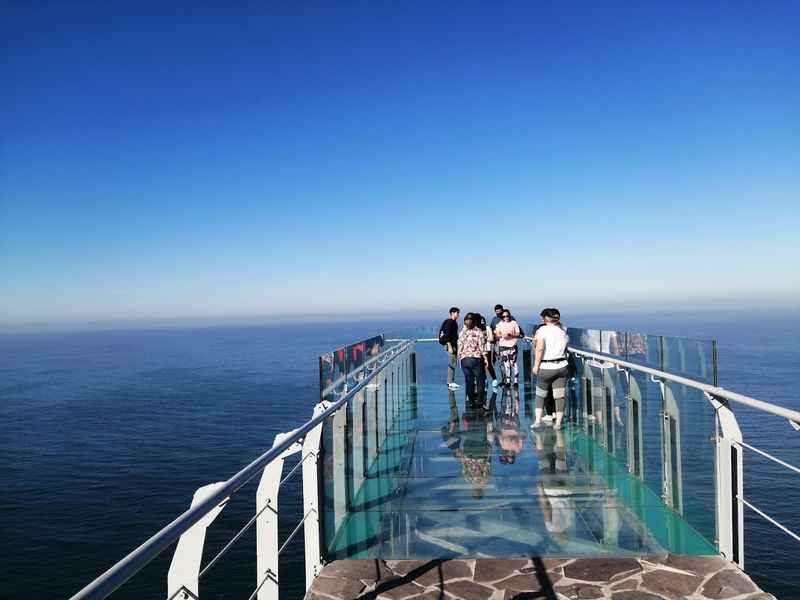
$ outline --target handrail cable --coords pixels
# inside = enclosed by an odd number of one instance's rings
[[[268,508],[271,508],[268,502],[264,507],[255,514],[240,530],[219,552],[203,569],[199,574],[197,578],[202,578],[213,566],[256,521],[259,516]],[[316,455],[312,451],[304,456],[278,484],[279,490],[283,483],[292,476],[309,456]]]
[[[304,525],[305,521],[312,512],[316,512],[317,509],[311,508],[303,517],[295,527],[278,550],[278,555],[279,557],[283,550],[294,537],[301,527]]]
[[[279,557],[286,545],[290,542],[301,526],[303,526],[306,519],[312,512],[316,512],[316,510],[312,508],[306,514],[287,538],[284,543],[279,549],[277,553]],[[253,600],[257,595],[259,591],[271,576],[276,575],[270,570],[268,570],[264,577],[249,597],[248,600]],[[276,584],[279,583],[275,579]]]
[[[800,474],[800,468],[796,467],[777,458],[765,452],[742,441],[743,442],[735,442],[739,445],[749,449],[783,466]]]
[[[309,452],[299,460],[295,466],[291,469],[287,475],[282,478],[278,485],[279,489],[287,480],[293,476],[302,465],[309,456],[315,456],[316,458],[316,453],[312,452]]]
[[[248,598],[248,600],[254,600],[260,590],[263,586],[270,578],[270,576],[275,574],[270,570],[268,570],[261,582],[260,582],[256,588]],[[277,580],[276,581],[277,584]]]
[[[795,539],[800,542],[800,535],[793,532],[774,519],[740,496],[735,497],[742,503],[753,510],[765,519],[789,535]]]
[[[97,599],[107,597],[174,542],[192,526],[200,520],[210,511],[222,503],[262,471],[265,466],[280,456],[283,452],[347,403],[352,397],[366,387],[381,372],[377,370],[369,374],[339,399],[332,403],[322,412],[288,435],[224,482],[219,488],[205,499],[187,510],[71,597],[71,600]],[[386,349],[382,354],[392,360],[401,355],[413,345],[413,341],[409,340]]]

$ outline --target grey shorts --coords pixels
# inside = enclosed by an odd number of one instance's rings
[[[554,398],[564,398],[567,379],[570,367],[566,366],[556,369],[544,369],[540,367],[537,378],[537,390],[536,395],[545,397],[552,388]]]

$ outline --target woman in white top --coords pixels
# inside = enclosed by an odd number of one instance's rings
[[[545,308],[540,315],[544,318],[545,324],[538,329],[534,338],[535,348],[535,357],[533,372],[537,377],[535,419],[532,427],[537,427],[541,425],[544,400],[552,390],[556,406],[554,427],[560,427],[564,410],[566,384],[568,376],[567,348],[568,342],[567,334],[560,325],[560,312],[554,308]]]

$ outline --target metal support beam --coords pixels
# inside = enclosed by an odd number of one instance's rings
[[[285,458],[302,450],[302,446],[299,442],[294,444],[280,455],[278,459],[268,464],[264,469],[256,494],[256,540],[257,562],[257,600],[279,600],[279,587],[278,568],[279,564],[278,545],[278,501],[279,491]],[[283,442],[293,432],[276,434],[273,446]]]
[[[347,436],[351,433],[347,430],[347,405],[335,413],[332,419],[332,440],[333,466],[332,473],[334,531],[338,531],[347,514],[348,497],[347,490],[348,479],[346,471]]]
[[[167,595],[168,599],[178,598],[182,600],[199,598],[199,576],[205,538],[207,528],[215,519],[224,507],[228,500],[228,497],[211,510],[184,533],[180,536],[168,573],[168,586]],[[200,504],[220,488],[224,486],[224,482],[217,482],[201,487],[195,492],[190,508]]]
[[[303,456],[310,454],[314,455],[303,462],[302,472],[303,484],[303,499],[305,523],[304,525],[306,589],[309,589],[314,579],[320,573],[322,566],[319,479],[319,460],[323,422],[320,422],[305,435],[302,448]],[[323,413],[330,405],[324,401],[314,407],[314,416],[316,417]]]
[[[714,439],[716,446],[715,460],[716,488],[716,511],[719,552],[729,560],[744,568],[744,531],[743,512],[740,499],[743,495],[743,471],[742,434],[735,417],[727,402],[707,393],[708,398],[716,411],[716,435]]]

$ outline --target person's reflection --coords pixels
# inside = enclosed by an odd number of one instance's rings
[[[468,404],[462,416],[461,447],[462,472],[466,482],[472,486],[472,495],[475,500],[483,497],[483,490],[488,484],[491,474],[491,466],[490,455],[494,437],[493,424],[489,414],[482,406]]]
[[[514,464],[517,455],[524,449],[524,436],[521,431],[519,414],[520,408],[519,393],[517,388],[503,388],[499,417],[499,432],[497,438],[497,443],[500,448],[498,457],[501,464]]]
[[[534,450],[539,460],[538,499],[546,528],[556,543],[567,542],[568,531],[574,526],[576,507],[572,499],[574,492],[566,456],[563,429],[542,431],[537,429],[532,433]]]
[[[450,416],[447,424],[441,428],[441,432],[444,444],[450,450],[457,456],[460,449],[461,441],[458,425],[459,417],[457,404],[454,390],[448,390],[448,396],[450,411]]]
[[[488,401],[487,406],[487,410],[491,418],[494,418],[497,412],[497,391],[493,391]]]
[[[440,429],[445,444],[461,462],[463,479],[472,487],[472,498],[479,499],[483,497],[483,491],[489,481],[491,474],[491,465],[490,456],[494,438],[493,420],[489,411],[483,406],[467,400],[464,410],[459,421],[458,410],[454,394],[449,396],[450,414],[447,424]]]

